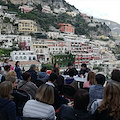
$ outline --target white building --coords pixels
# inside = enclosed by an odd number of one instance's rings
[[[3,16],[4,19],[6,17],[10,19],[10,22],[12,22],[16,19],[15,15],[16,17],[16,14],[13,14],[5,13]]]
[[[11,59],[14,61],[30,61],[37,60],[37,56],[35,52],[36,51],[14,51],[10,53]]]
[[[45,5],[44,7],[43,5],[42,12],[47,13],[52,13],[51,8],[49,6]]]

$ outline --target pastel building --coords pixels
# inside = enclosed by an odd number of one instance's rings
[[[19,6],[19,10],[20,9],[22,13],[26,13],[31,11],[35,8],[25,5],[21,6]]]
[[[35,22],[31,20],[19,20],[18,27],[18,31],[22,33],[32,33],[30,32],[35,33],[37,32],[37,27],[36,22]]]
[[[59,23],[60,28],[61,32],[70,33],[74,34],[74,32],[75,28],[70,24],[63,23]]]

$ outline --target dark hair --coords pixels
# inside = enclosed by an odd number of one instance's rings
[[[49,81],[53,82],[58,78],[57,74],[53,73],[51,73],[49,77]]]
[[[80,89],[76,92],[76,93],[74,97],[74,108],[78,110],[81,110],[79,109],[87,111],[87,107],[89,102],[89,94],[86,90]]]
[[[18,65],[17,64],[21,61],[16,61],[15,65],[17,68]]]
[[[68,66],[73,66],[71,62],[70,63],[69,61]]]
[[[83,67],[87,68],[87,64],[85,63],[84,63],[80,66]]]
[[[54,63],[53,67],[56,68],[56,64],[57,64],[59,63]]]
[[[101,84],[103,86],[105,82],[105,76],[102,74],[98,74],[95,76],[95,80],[97,81],[97,84]]]
[[[54,68],[53,71],[55,73],[58,75],[59,75],[59,69],[58,68]]]
[[[115,81],[120,82],[120,70],[115,69],[115,70],[112,71],[111,75],[111,79]]]
[[[47,67],[45,66],[44,65],[41,69],[41,72],[46,72],[47,71]]]
[[[75,70],[71,69],[68,71],[69,76],[72,77],[74,76],[74,71]]]
[[[26,81],[27,81],[30,76],[31,76],[29,72],[26,72],[22,74],[23,80]]]
[[[31,71],[32,70],[37,66],[34,64],[32,64],[30,67]]]
[[[4,60],[4,62],[5,64],[7,60],[10,60],[8,58]]]
[[[5,67],[4,65],[4,70],[6,71],[10,70],[10,65],[6,65]]]
[[[2,69],[2,67],[0,67],[0,72]]]

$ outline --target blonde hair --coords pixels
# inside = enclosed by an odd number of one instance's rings
[[[105,88],[104,91],[104,96],[102,101],[99,107],[98,106],[98,111],[101,112],[104,110],[107,110],[105,109],[109,110],[109,114],[112,118],[113,117],[114,120],[118,120],[120,117],[120,88],[117,84],[113,83],[108,83]]]
[[[95,73],[91,71],[88,72],[87,81],[89,81],[90,86],[91,85],[95,84]]]
[[[11,76],[17,77],[16,72],[13,70],[12,70],[8,72],[6,76],[6,79]]]
[[[52,86],[46,84],[42,84],[44,85],[41,85],[38,89],[36,93],[35,99],[38,101],[45,103],[50,104],[50,105],[54,103],[54,90]]]
[[[0,86],[0,98],[9,98],[7,99],[12,100],[13,97],[10,95],[12,91],[12,83],[9,81],[5,81],[1,83]]]
[[[17,78],[13,76],[8,76],[10,77],[7,77],[6,81],[9,81],[13,83],[17,80]]]

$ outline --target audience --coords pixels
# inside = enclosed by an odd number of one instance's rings
[[[72,104],[70,106],[64,105],[61,107],[58,113],[57,120],[91,120],[91,116],[87,110],[87,108],[89,101],[89,94],[86,90],[80,89],[76,92],[74,99],[74,103],[73,101]],[[72,106],[74,107],[71,107]]]
[[[30,94],[33,99],[35,98],[35,95],[36,91],[38,88],[34,83],[30,81],[31,79],[31,77],[29,73],[27,72],[23,73],[22,76],[23,80],[20,81],[18,85],[18,88],[25,90]]]
[[[35,82],[37,79],[37,74],[36,70],[37,68],[35,64],[33,64],[29,67],[31,68],[27,71],[25,72],[29,72],[31,77],[31,81],[35,83]]]
[[[0,117],[3,117],[4,120],[16,120],[16,106],[14,102],[12,100],[12,95],[11,97],[12,89],[12,83],[9,81],[5,81],[1,83],[0,86]]]
[[[46,68],[45,66],[41,68],[40,72],[38,72],[37,80],[40,80],[44,82],[44,83],[48,81],[49,77],[50,76],[46,73],[47,71],[47,66]]]
[[[54,109],[52,105],[54,102],[54,90],[52,86],[46,84],[42,84],[44,85],[41,85],[38,89],[36,93],[35,100],[29,100],[25,105],[23,109],[23,115],[24,117],[37,118],[44,119],[55,120],[55,113]]]
[[[69,78],[68,76],[65,80],[65,84],[67,84],[72,85],[76,90],[78,87],[77,81],[75,81],[73,77],[74,75],[74,70],[72,69],[70,69],[68,75],[69,73]]]
[[[84,82],[83,87],[84,88],[90,88],[91,85],[95,85],[95,73],[91,71],[89,71],[87,77],[87,82]]]
[[[104,86],[103,86],[105,82],[105,76],[101,74],[97,74],[95,78],[96,82],[96,85],[91,85],[89,90],[90,102],[88,103],[92,103],[93,100],[98,99],[102,99],[103,97],[104,90]]]
[[[17,61],[15,64],[15,71],[17,75],[17,78],[20,80],[22,80],[22,76],[20,75],[22,75],[22,71],[20,67],[20,61]]]
[[[87,73],[91,70],[88,68],[87,69],[87,65],[88,64],[84,63],[81,65],[81,69],[79,73],[79,76],[84,76],[85,78],[85,73]]]
[[[117,84],[113,83],[108,83],[105,88],[104,92],[104,96],[102,101],[101,101],[100,105],[93,115],[93,120],[119,120],[120,118],[120,88]]]
[[[6,65],[10,65],[10,70],[14,70],[13,65],[12,66],[9,62],[9,59],[5,59],[3,65],[4,68]]]

